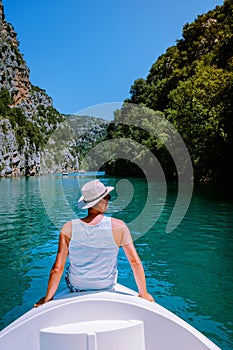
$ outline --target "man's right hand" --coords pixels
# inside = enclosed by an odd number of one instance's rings
[[[44,304],[45,302],[46,304],[45,297],[42,297],[38,302],[34,304],[34,308],[36,308]]]
[[[148,293],[141,295],[143,294],[139,293],[138,296],[151,302],[154,302],[154,298]]]

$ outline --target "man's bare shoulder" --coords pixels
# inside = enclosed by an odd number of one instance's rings
[[[119,228],[117,229],[122,229],[126,227],[126,225],[122,220],[114,218],[111,218],[112,222],[112,227],[116,229]]]
[[[70,239],[72,234],[72,222],[70,221],[68,222],[66,222],[63,226],[61,230],[61,233],[65,235],[66,237]]]
[[[113,234],[117,235],[115,237],[118,246],[123,246],[132,242],[132,238],[128,227],[123,221],[118,219],[112,218],[112,222]]]

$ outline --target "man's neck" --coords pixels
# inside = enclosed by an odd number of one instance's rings
[[[100,212],[92,208],[88,209],[88,215],[84,218],[81,220],[87,223],[98,224],[103,218],[103,213]]]

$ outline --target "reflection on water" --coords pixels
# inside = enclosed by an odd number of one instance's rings
[[[148,185],[143,179],[102,178],[106,185],[112,185],[116,187],[109,206],[109,214],[124,220],[129,225],[140,217],[140,224],[131,227],[137,250],[143,262],[147,278],[149,292],[154,296],[157,302],[174,312],[205,334],[224,350],[232,350],[233,336],[232,314],[233,310],[232,294],[233,282],[232,270],[233,256],[233,201],[219,193],[202,189],[194,192],[190,207],[181,224],[170,234],[166,234],[166,225],[176,199],[177,189],[175,185],[170,185],[167,190],[156,183]],[[74,217],[83,216],[86,211],[78,211],[77,202],[80,195],[80,188],[85,181],[92,179],[86,174],[81,178],[77,176],[50,176],[41,178],[0,179],[0,226],[1,254],[0,258],[1,280],[0,296],[1,300],[0,325],[1,329],[31,308],[33,304],[45,293],[48,275],[56,254],[59,231],[64,222]],[[130,266],[122,250],[119,252],[119,282],[136,290],[136,286]],[[144,210],[147,201],[149,187],[153,200]],[[45,192],[41,196],[42,179]],[[63,278],[60,289],[66,286]],[[149,231],[143,235],[141,233],[147,230],[149,224]]]

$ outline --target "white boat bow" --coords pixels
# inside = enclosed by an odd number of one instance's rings
[[[28,312],[12,323],[0,332],[0,349],[9,350],[85,350],[183,350],[221,350],[214,343],[186,322],[155,302],[155,304],[138,297],[136,292],[117,283],[115,292],[108,291],[71,293],[66,290],[56,296],[54,300]]]

